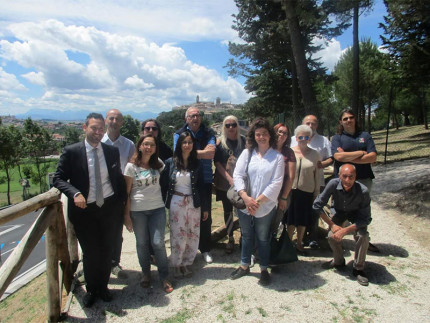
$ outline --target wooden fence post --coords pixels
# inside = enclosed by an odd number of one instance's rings
[[[56,217],[59,217],[56,204],[48,207],[49,208],[55,210],[55,217],[51,217],[51,220],[45,234],[46,239],[46,263],[47,285],[48,321],[51,322],[58,322],[61,312],[61,300],[59,280],[58,269],[58,253],[57,242],[60,237],[58,235],[57,221]]]

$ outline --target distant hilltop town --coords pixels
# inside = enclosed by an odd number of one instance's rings
[[[222,112],[226,110],[240,110],[241,106],[242,105],[227,103],[221,103],[221,99],[217,96],[215,103],[213,102],[200,101],[199,95],[196,96],[196,101],[195,103],[173,107],[172,110],[176,110],[187,109],[191,107],[195,107],[204,112],[206,117],[207,116],[211,116],[209,115],[216,112]]]

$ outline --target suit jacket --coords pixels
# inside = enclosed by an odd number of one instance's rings
[[[71,200],[68,204],[69,215],[75,214],[81,212],[81,209],[75,206],[73,202],[74,195],[79,191],[87,200],[89,192],[89,175],[88,166],[85,143],[80,142],[65,147],[59,161],[53,184],[57,188]],[[121,171],[119,150],[115,147],[101,143],[106,162],[108,172],[115,197],[120,203],[125,204],[126,198],[126,187],[124,178]]]

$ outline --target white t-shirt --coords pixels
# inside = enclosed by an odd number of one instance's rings
[[[160,173],[164,168],[164,163],[162,168],[158,169],[148,169],[137,166],[131,163],[127,163],[123,174],[133,178],[132,188],[130,194],[130,211],[144,211],[156,209],[165,206],[162,199],[161,188],[159,183]]]

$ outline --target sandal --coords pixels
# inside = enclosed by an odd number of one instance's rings
[[[174,278],[183,278],[183,274],[180,268],[181,267],[174,267]]]
[[[150,275],[146,274],[144,274],[142,279],[140,283],[140,286],[143,288],[149,288],[151,285],[151,280]]]
[[[173,287],[171,283],[167,280],[167,279],[163,281],[163,288],[165,293],[171,293],[173,291]]]
[[[189,268],[188,270],[187,266],[183,266],[182,268],[181,266],[181,270],[182,272],[184,277],[188,278],[192,276],[193,274],[193,273]]]

